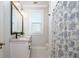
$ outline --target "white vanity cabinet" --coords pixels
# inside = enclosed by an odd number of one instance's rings
[[[10,40],[10,57],[13,58],[29,58],[30,56],[30,51],[31,41],[31,37],[26,38],[28,37],[24,38],[14,39]]]

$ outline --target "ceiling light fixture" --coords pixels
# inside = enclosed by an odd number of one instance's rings
[[[39,2],[34,2],[32,3],[37,4]]]

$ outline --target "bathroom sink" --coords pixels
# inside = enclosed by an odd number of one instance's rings
[[[12,39],[9,41],[31,41],[31,36],[25,36],[27,37],[21,37],[16,39]]]

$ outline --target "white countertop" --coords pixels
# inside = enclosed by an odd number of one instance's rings
[[[31,36],[24,36],[26,37],[22,37],[15,39],[10,39],[10,42],[26,42],[31,41]]]

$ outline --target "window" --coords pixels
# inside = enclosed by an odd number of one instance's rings
[[[36,34],[39,33],[39,35],[42,31],[42,24],[43,18],[43,14],[42,10],[32,10],[31,21],[32,22],[31,27],[31,32],[32,34]]]

